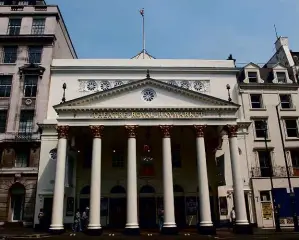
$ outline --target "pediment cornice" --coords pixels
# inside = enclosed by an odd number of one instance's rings
[[[151,86],[166,90],[176,94],[180,94],[186,97],[197,100],[206,102],[209,105],[216,107],[216,109],[223,107],[231,108],[237,110],[240,106],[240,105],[221,99],[208,95],[201,93],[196,92],[176,86],[150,78],[145,78],[147,79],[140,80],[104,91],[98,92],[72,100],[53,106],[56,111],[60,111],[64,109],[79,109],[77,110],[89,108],[88,104],[98,100],[105,99],[107,97],[116,96],[119,94],[132,91],[132,90],[137,89],[143,86]]]

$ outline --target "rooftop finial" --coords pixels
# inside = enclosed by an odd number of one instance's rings
[[[66,100],[65,95],[65,91],[67,87],[66,83],[63,83],[63,87],[62,85],[63,91],[63,95],[61,103],[65,103]]]
[[[149,79],[150,79],[150,73],[148,68],[147,71],[146,78]]]

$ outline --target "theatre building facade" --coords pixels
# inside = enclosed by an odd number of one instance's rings
[[[50,230],[61,232],[66,225],[72,223],[76,209],[83,211],[86,207],[90,208],[89,230],[100,234],[102,227],[123,228],[127,234],[138,233],[140,229],[157,228],[159,215],[164,212],[163,233],[176,233],[181,228],[198,225],[200,233],[213,233],[216,227],[229,221],[229,212],[235,206],[237,231],[250,231],[249,224],[254,222],[252,200],[249,183],[248,161],[246,151],[246,137],[250,122],[242,121],[237,90],[236,70],[233,60],[214,61],[204,60],[183,60],[132,59],[128,60],[53,60],[49,102],[46,121],[39,124],[42,129],[40,159],[34,224],[38,223],[38,213],[42,207],[50,223]]]

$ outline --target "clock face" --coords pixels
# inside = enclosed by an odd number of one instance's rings
[[[97,83],[96,82],[92,80],[93,81],[89,81],[87,84],[87,89],[90,91],[92,91],[96,89],[97,85]]]

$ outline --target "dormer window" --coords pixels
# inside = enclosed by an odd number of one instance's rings
[[[286,73],[284,72],[278,72],[276,73],[277,77],[278,83],[286,83],[287,81]]]
[[[258,77],[257,72],[253,72],[251,71],[249,72],[248,73],[248,77],[249,83],[257,83],[258,81]]]

